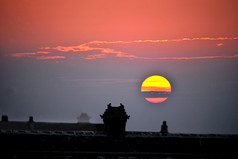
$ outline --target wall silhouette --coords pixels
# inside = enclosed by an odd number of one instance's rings
[[[86,159],[91,158],[146,158],[169,158],[173,159],[192,158],[201,158],[205,159],[216,158],[237,158],[238,156],[235,148],[238,147],[238,135],[201,134],[176,134],[168,132],[168,127],[165,120],[162,124],[160,132],[128,132],[125,130],[126,126],[126,122],[129,118],[122,103],[119,107],[112,107],[110,103],[101,117],[105,124],[76,123],[49,123],[35,122],[31,116],[27,122],[8,121],[5,115],[0,122],[0,148],[1,152],[0,156],[6,158],[42,158],[46,159],[59,158],[82,158]]]

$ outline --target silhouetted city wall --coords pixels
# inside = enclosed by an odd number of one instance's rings
[[[13,158],[29,157],[38,157],[51,158],[55,156],[87,157],[96,157],[100,156],[105,158],[109,156],[113,157],[133,157],[137,158],[142,157],[170,157],[186,157],[201,158],[199,157],[208,158],[225,158],[233,156],[237,156],[236,151],[234,148],[238,146],[238,135],[216,135],[180,134],[169,134],[164,137],[161,133],[143,132],[127,132],[123,139],[109,138],[106,134],[90,131],[74,131],[70,132],[58,131],[25,131],[1,130],[0,133],[1,149],[4,155],[8,155],[9,158]]]

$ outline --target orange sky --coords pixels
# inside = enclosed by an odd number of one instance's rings
[[[192,1],[188,0],[184,1],[152,0],[147,1],[145,0],[118,0],[113,1],[109,0],[49,0],[9,0],[5,1],[1,1],[0,10],[0,18],[1,22],[0,29],[0,33],[1,47],[14,47],[21,51],[22,48],[35,48],[31,52],[45,46],[72,46],[96,40],[104,40],[109,41],[122,40],[126,41],[131,40],[155,40],[206,37],[237,37],[237,33],[238,23],[237,18],[238,12],[237,8],[238,2],[229,0],[202,0]]]

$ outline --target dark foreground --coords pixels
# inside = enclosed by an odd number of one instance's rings
[[[235,149],[238,147],[238,135],[218,135],[212,134],[208,135],[188,134],[168,134],[165,136],[158,132],[126,132],[125,136],[117,138],[107,136],[107,135],[102,132],[88,131],[51,131],[29,130],[0,130],[1,151],[1,155],[7,158],[36,158],[51,159],[60,158],[75,159],[82,158],[86,159],[91,158],[118,158],[122,159],[127,158],[135,159],[140,158],[164,158],[169,159],[192,158],[208,159],[213,158],[237,158],[238,156]]]
[[[93,158],[102,159],[136,159],[140,158],[159,159],[181,159],[185,158],[204,159],[213,159],[222,158],[227,159],[234,158],[238,158],[236,150],[238,146],[238,135],[221,135],[211,134],[207,135],[191,134],[177,134],[169,133],[166,121],[162,123],[160,132],[126,132],[126,123],[130,116],[125,112],[124,105],[120,104],[117,108],[113,106],[109,103],[104,113],[100,116],[103,120],[103,124],[77,123],[51,123],[35,122],[31,116],[28,122],[20,122],[8,121],[8,116],[2,116],[2,120],[0,123],[0,135],[1,149],[0,158],[25,159],[29,158],[38,159],[89,159]]]

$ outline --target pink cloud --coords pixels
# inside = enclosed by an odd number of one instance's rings
[[[153,40],[144,40],[124,41],[90,41],[90,42],[75,46],[60,46],[54,47],[48,48],[50,47],[44,47],[44,49],[52,49],[63,52],[67,52],[71,51],[73,52],[92,51],[98,51],[101,53],[97,53],[93,55],[89,55],[85,58],[83,59],[90,59],[105,58],[107,57],[103,54],[115,54],[116,57],[130,58],[139,59],[161,59],[159,60],[168,59],[193,59],[220,58],[228,58],[230,57],[220,56],[214,57],[210,56],[198,57],[162,57],[154,58],[140,57],[133,55],[120,51],[115,50],[111,48],[109,48],[90,46],[93,44],[115,44],[142,43],[156,43],[175,42],[187,41],[204,40],[210,40],[214,41],[215,40],[219,41],[226,40],[237,40],[238,38],[238,37],[219,37],[215,38],[207,37],[201,37],[199,38],[189,38],[173,39]],[[223,43],[220,43],[216,45],[219,46],[223,45]]]
[[[176,57],[178,56],[172,57],[144,57],[138,56],[121,51],[111,48],[112,46],[105,47],[105,45],[103,48],[102,44],[121,44],[142,43],[167,43],[171,42],[192,41],[208,41],[206,40],[213,41],[235,40],[237,41],[238,37],[218,37],[214,38],[210,37],[200,37],[196,38],[188,38],[172,39],[150,40],[144,40],[122,41],[92,41],[78,45],[74,46],[62,46],[50,47],[48,46],[39,48],[44,50],[46,51],[37,51],[37,54],[47,54],[51,53],[47,50],[55,50],[61,52],[90,52],[90,55],[85,56],[87,57],[81,57],[84,59],[88,60],[92,59],[107,58],[107,54],[112,54],[115,56],[113,57],[122,58],[136,59],[153,60],[183,60],[204,59],[208,59],[229,58],[237,58],[237,55],[232,55],[228,56],[224,55],[210,56],[186,57],[188,56],[182,57]],[[36,59],[44,60],[57,59],[64,59],[67,57],[65,56],[61,56],[55,55],[57,56],[37,56]],[[13,57],[30,57],[34,55],[36,55],[36,53],[18,53],[10,55]],[[217,46],[221,46],[224,44],[222,43],[217,43]]]
[[[43,51],[37,51],[38,54],[49,54],[51,52]]]
[[[23,57],[32,57],[30,56],[37,54],[35,53],[17,53],[10,55],[13,57],[20,57],[18,58]]]
[[[165,57],[153,58],[139,57],[136,58],[140,59],[149,59],[154,60],[152,59],[157,60],[188,60],[203,59],[212,59],[227,58],[238,58],[238,55],[233,55],[229,56],[207,56],[191,57]]]
[[[63,59],[66,57],[64,56],[38,56],[40,57],[36,57],[36,59],[41,60],[55,59]]]

